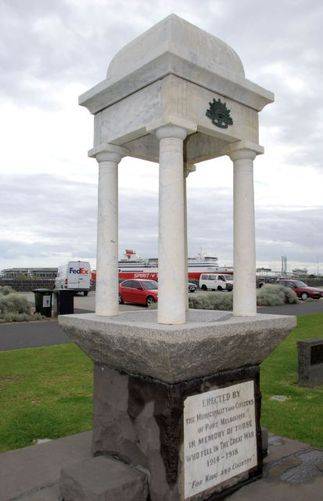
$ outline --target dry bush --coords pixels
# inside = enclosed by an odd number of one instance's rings
[[[25,321],[30,320],[35,318],[31,313],[31,305],[24,296],[15,292],[10,292],[6,294],[0,294],[0,322]]]
[[[299,302],[298,298],[295,292],[290,288],[277,284],[265,284],[261,288],[257,290],[257,302],[258,306],[277,306],[285,304],[295,304]]]
[[[199,292],[189,296],[189,307],[195,309],[222,310],[232,311],[233,305],[233,292]],[[295,304],[299,302],[296,294],[292,289],[276,284],[265,284],[263,287],[257,290],[257,306],[277,306],[287,304]]]
[[[233,303],[232,301],[233,297],[232,292],[197,292],[194,294],[189,296],[189,307],[195,309],[221,310],[231,311]]]
[[[0,295],[7,295],[11,293],[15,292],[13,288],[10,286],[0,286]]]

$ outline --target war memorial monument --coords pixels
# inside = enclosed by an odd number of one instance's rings
[[[63,469],[60,482],[61,496],[65,501],[94,500],[144,501],[211,500],[222,497],[262,475],[261,396],[259,382],[259,365],[288,334],[296,324],[295,317],[258,314],[256,309],[254,188],[253,183],[253,161],[264,151],[258,140],[258,113],[275,99],[272,93],[246,79],[242,63],[237,54],[225,43],[175,15],[171,15],[138,37],[119,51],[109,64],[106,79],[81,96],[80,101],[94,116],[94,147],[88,154],[97,160],[99,166],[96,313],[61,316],[59,322],[69,336],[94,362],[94,403],[92,459]],[[194,310],[187,309],[186,175],[194,164],[228,154],[233,163],[234,179],[234,273],[233,312]],[[159,258],[158,310],[119,312],[118,297],[118,166],[125,155],[159,163]]]

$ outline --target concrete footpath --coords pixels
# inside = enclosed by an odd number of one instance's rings
[[[86,459],[90,457],[91,432],[82,433],[41,444],[0,454],[0,501],[7,501],[21,500],[26,501],[59,501],[58,481],[61,468]],[[232,494],[229,498],[235,501],[306,501],[322,499],[323,487],[323,450],[313,448],[303,443],[276,436],[269,436],[269,453],[265,461],[265,466],[263,478],[244,487]]]

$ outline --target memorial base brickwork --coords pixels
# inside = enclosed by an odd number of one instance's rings
[[[166,326],[156,323],[156,311],[143,312],[127,312],[114,318],[89,314],[60,316],[60,323],[68,335],[94,361],[94,402],[92,451],[94,460],[100,457],[107,459],[96,468],[97,462],[91,460],[89,468],[96,473],[95,482],[82,474],[74,475],[76,468],[62,475],[62,491],[66,501],[79,501],[68,486],[73,486],[75,492],[93,492],[94,486],[101,484],[100,496],[91,497],[92,501],[112,498],[104,469],[112,460],[127,466],[127,490],[136,491],[128,486],[136,485],[140,492],[146,492],[139,473],[144,473],[150,501],[201,501],[221,498],[243,485],[262,475],[262,441],[260,425],[261,398],[259,384],[259,365],[296,324],[293,317],[266,315],[258,315],[254,318],[244,317],[235,318],[228,312],[189,310],[187,324]],[[127,501],[138,501],[127,496]]]
[[[167,384],[154,379],[127,375],[97,363],[94,369],[94,425],[92,451],[94,456],[102,455],[113,458],[142,471],[147,471],[151,501],[188,499],[193,500],[205,500],[220,499],[240,486],[261,476],[262,470],[262,445],[260,423],[261,396],[259,386],[259,367],[255,366],[220,372],[213,375],[173,384]]]

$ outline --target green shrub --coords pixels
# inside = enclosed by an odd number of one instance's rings
[[[34,312],[30,319],[31,320],[48,320],[48,317],[42,315],[42,314]]]
[[[31,305],[23,295],[13,292],[8,293],[10,294],[4,295],[0,295],[0,318],[4,318],[5,315],[10,314],[25,314],[30,315],[31,311]]]
[[[228,311],[232,310],[233,300],[233,296],[232,292],[196,292],[196,293],[189,295],[189,307],[195,309],[221,310],[225,310]]]
[[[0,295],[7,295],[11,293],[15,292],[13,288],[9,286],[0,286]]]
[[[291,289],[278,284],[265,284],[261,288],[257,290],[257,302],[258,306],[277,306],[285,304],[294,304],[298,303],[298,298],[295,292]]]
[[[33,315],[32,315],[25,313],[21,313],[9,312],[0,317],[0,322],[4,323],[5,322],[18,322],[29,321],[34,319]]]
[[[1,287],[2,291],[0,292],[0,323],[9,322],[19,322],[35,320],[41,320],[44,318],[41,314],[37,313],[32,314],[31,305],[28,301],[23,295],[16,292],[10,287]],[[2,290],[6,289],[4,293]]]
[[[200,292],[189,295],[189,307],[195,309],[222,310],[231,311],[233,307],[233,292]],[[285,304],[294,304],[299,302],[296,294],[292,289],[276,284],[265,284],[263,287],[257,290],[257,306],[277,306]]]

